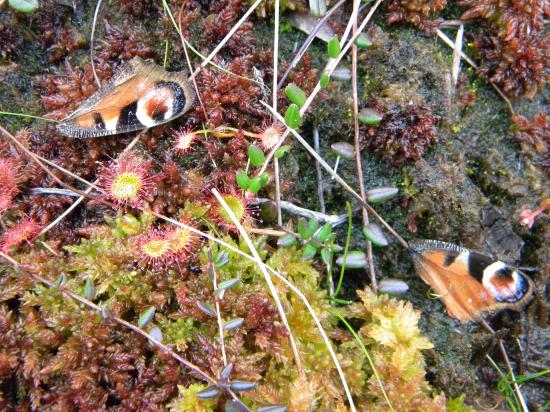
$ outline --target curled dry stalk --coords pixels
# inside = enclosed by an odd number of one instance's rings
[[[51,289],[60,291],[64,295],[97,312],[125,328],[134,332],[149,340],[152,344],[160,349],[185,367],[195,372],[205,381],[213,385],[218,385],[218,381],[213,377],[196,365],[185,359],[168,346],[164,344],[153,336],[137,326],[117,316],[111,314],[102,307],[87,299],[77,294],[63,286],[58,286],[52,282],[34,273],[24,270],[14,258],[0,251],[0,256],[10,264],[17,272],[30,277],[36,281],[43,284]],[[251,411],[230,388],[225,388],[228,394],[246,410]]]
[[[269,274],[263,265],[260,257],[250,238],[232,211],[215,187],[212,192],[227,214],[231,219],[233,223],[237,228],[241,236],[245,241],[251,253],[254,260],[258,265],[261,272],[267,284],[271,294],[274,300],[283,324],[287,330],[289,337],[289,341],[291,346],[298,371],[301,377],[305,378],[305,373],[303,369],[297,345],[289,325],[281,302],[277,291]]]
[[[365,186],[361,162],[361,155],[359,137],[358,89],[357,80],[357,47],[355,42],[352,47],[352,77],[351,82],[352,86],[353,106],[354,130],[355,159],[356,164],[357,176],[360,189],[360,194],[363,201],[365,204],[367,202]],[[372,287],[374,290],[378,290],[373,257],[372,243],[367,238],[366,243],[366,247],[369,273]],[[369,222],[369,218],[367,209],[363,207],[362,212],[363,224],[366,226]],[[355,36],[357,32],[357,24],[356,20],[353,24],[353,35]],[[354,0],[354,8],[359,6],[359,0]]]

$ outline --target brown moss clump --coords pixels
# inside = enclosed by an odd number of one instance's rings
[[[440,120],[439,116],[433,114],[422,102],[411,106],[400,107],[395,105],[383,106],[374,99],[369,106],[374,108],[383,115],[380,125],[363,128],[363,144],[394,167],[402,165],[408,160],[419,160],[427,148],[438,141],[437,132],[435,126]]]
[[[9,59],[15,55],[20,44],[19,36],[15,33],[11,27],[4,23],[0,22],[0,59]]]
[[[513,115],[513,120],[517,129],[514,138],[520,145],[524,151],[532,154],[535,158],[539,158],[543,167],[550,168],[550,117],[544,110],[537,113],[532,119],[528,119],[520,115]]]
[[[508,95],[532,98],[545,83],[547,74],[550,68],[550,38],[544,29],[544,21],[550,13],[550,8],[546,2],[535,0],[461,0],[458,5],[469,9],[462,15],[462,19],[485,19],[489,24],[488,29],[474,40],[474,46],[481,54],[483,58],[479,72],[501,87]]]
[[[394,24],[404,22],[409,23],[417,27],[421,30],[428,33],[433,33],[439,24],[441,20],[432,20],[433,16],[444,9],[447,3],[447,0],[392,0],[388,5],[388,10],[390,13],[386,20],[388,24]]]

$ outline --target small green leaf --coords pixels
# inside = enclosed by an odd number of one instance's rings
[[[214,262],[216,268],[220,269],[224,267],[229,261],[229,252],[225,251],[220,251],[217,255]]]
[[[396,279],[387,278],[380,281],[378,285],[378,290],[380,293],[395,294],[401,294],[406,292],[409,288],[408,284],[402,280]]]
[[[230,384],[230,388],[235,391],[244,391],[252,389],[256,386],[256,383],[242,380],[232,380]]]
[[[371,47],[372,46],[372,42],[370,38],[364,33],[360,33],[356,40],[355,41],[355,45],[356,43],[357,47],[362,49]]]
[[[58,279],[55,284],[55,288],[58,289],[62,287],[66,282],[67,281],[66,276],[63,272]]]
[[[280,247],[288,247],[293,245],[296,244],[297,240],[296,240],[295,236],[290,233],[286,233],[278,239],[277,244]]]
[[[218,289],[226,290],[231,288],[240,282],[240,279],[238,278],[233,278],[235,279],[230,279],[223,281],[218,284]]]
[[[285,153],[289,151],[290,150],[290,146],[285,145],[280,147],[275,151],[274,156],[274,157],[278,159],[283,157]]]
[[[150,323],[154,316],[156,310],[153,306],[149,308],[140,316],[140,317],[138,321],[138,326],[143,329],[146,325]]]
[[[309,243],[303,248],[302,253],[302,257],[306,260],[314,259],[313,258],[317,252],[317,248],[310,243]]]
[[[308,223],[304,218],[300,218],[298,221],[297,229],[298,233],[303,240],[307,240],[312,235],[310,234],[309,233],[309,227]]]
[[[248,190],[252,193],[255,194],[260,190],[262,186],[261,181],[261,177],[257,176],[250,181],[250,183]]]
[[[367,200],[371,203],[380,203],[385,201],[394,197],[398,194],[398,188],[392,187],[379,187],[381,188],[376,188],[366,191]]]
[[[293,83],[291,83],[285,87],[285,93],[290,100],[294,103],[299,106],[303,106],[305,102],[307,97],[306,94],[300,87]]]
[[[197,301],[197,307],[204,313],[208,316],[212,317],[216,317],[216,313],[213,305],[201,301]]]
[[[313,235],[317,230],[319,226],[319,223],[314,219],[310,219],[308,223],[309,231],[309,237],[313,236]]]
[[[225,323],[223,328],[226,330],[232,330],[237,328],[241,326],[244,322],[244,318],[236,318],[230,320]]]
[[[253,166],[260,167],[264,164],[265,160],[265,155],[263,151],[258,147],[254,145],[250,145],[248,149],[248,154],[250,161]]]
[[[84,297],[89,300],[93,300],[95,297],[95,288],[94,283],[92,278],[88,277],[86,280],[84,288]]]
[[[240,171],[236,176],[235,180],[240,189],[245,190],[247,190],[250,184],[250,180],[251,180],[245,171]]]
[[[374,109],[370,108],[364,108],[359,112],[358,117],[359,122],[366,125],[378,125],[382,119],[383,115]]]
[[[200,399],[210,399],[215,397],[219,395],[220,391],[218,387],[214,385],[212,385],[197,393],[196,392],[195,396]]]
[[[13,9],[20,12],[25,13],[31,13],[35,12],[38,8],[39,5],[37,0],[8,0],[8,5]]]
[[[321,251],[320,255],[323,262],[326,266],[329,266],[331,262],[332,258],[332,254],[329,248],[328,247],[324,247]]]
[[[319,242],[324,243],[327,241],[332,233],[332,226],[330,223],[326,223],[315,233],[315,237]]]
[[[155,339],[157,342],[162,343],[163,337],[162,331],[158,327],[154,327],[149,331],[149,335],[151,335],[153,339]],[[154,343],[150,338],[149,341],[150,345],[155,345],[155,341]]]
[[[259,176],[261,185],[261,187],[265,187],[267,184],[269,180],[268,174],[265,172]]]
[[[363,227],[363,232],[365,236],[373,245],[381,247],[386,246],[390,243],[388,241],[383,233],[381,228],[376,224],[370,223]]]
[[[336,142],[331,145],[331,148],[334,153],[341,157],[349,160],[353,160],[355,157],[355,150],[354,146],[349,143],[345,142]]]
[[[296,104],[291,104],[287,109],[286,113],[285,114],[285,122],[287,126],[293,129],[299,128],[301,119],[299,108]]]
[[[345,262],[345,267],[349,269],[357,269],[367,267],[368,263],[366,254],[362,251],[349,251],[346,257]],[[336,264],[342,267],[344,264],[344,254],[336,259]]]
[[[233,371],[234,367],[234,363],[230,363],[226,365],[220,373],[220,377],[222,380],[226,380],[229,379],[230,376]]]
[[[336,36],[335,36],[330,39],[329,40],[327,44],[327,50],[329,57],[333,58],[337,58],[339,56],[341,49],[338,37]]]
[[[325,88],[328,86],[330,79],[330,78],[328,74],[329,73],[323,72],[320,78],[320,82],[319,80],[320,86],[321,88]]]

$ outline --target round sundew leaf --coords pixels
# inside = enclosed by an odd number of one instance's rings
[[[305,102],[307,97],[306,94],[300,87],[293,83],[291,83],[285,87],[285,93],[286,95],[292,103],[294,103],[299,106],[303,106]]]
[[[31,13],[35,12],[38,8],[39,5],[37,0],[8,0],[8,5],[13,9],[20,12],[25,13]]]
[[[336,59],[340,54],[341,48],[338,37],[336,36],[335,36],[330,39],[329,40],[327,44],[327,50],[329,57]]]
[[[371,108],[364,108],[359,112],[358,117],[359,122],[366,125],[378,125],[382,119],[383,115],[377,111]]]
[[[197,301],[197,307],[204,313],[208,316],[212,317],[216,317],[217,316],[213,305],[201,301]]]
[[[379,187],[381,188],[376,188],[366,191],[367,200],[371,203],[380,203],[392,198],[396,196],[399,192],[398,188],[392,187]]]
[[[345,263],[345,267],[349,269],[357,269],[367,267],[368,263],[366,254],[362,251],[349,251],[346,257]],[[337,258],[336,263],[339,267],[344,265],[344,255]]]
[[[353,160],[355,157],[355,151],[354,146],[349,143],[345,142],[336,142],[331,145],[331,150],[339,156],[349,160]]]
[[[210,385],[212,386],[209,386],[203,390],[195,394],[196,397],[200,399],[210,399],[215,397],[219,395],[220,391],[218,387],[214,385]]]
[[[150,323],[154,316],[156,310],[155,307],[150,307],[141,315],[138,321],[138,326],[143,329],[146,325]]]
[[[280,247],[288,247],[294,245],[297,241],[294,235],[290,234],[289,232],[278,238],[277,245]]]
[[[231,330],[235,329],[239,327],[243,324],[245,319],[243,318],[235,318],[230,320],[225,323],[223,328],[228,331]]]
[[[285,153],[289,151],[291,146],[285,145],[280,147],[275,151],[274,156],[274,157],[278,159],[283,157]]]
[[[250,184],[248,188],[249,191],[254,194],[258,193],[262,186],[262,182],[261,177],[257,176],[252,179],[251,178]]]
[[[380,293],[395,294],[401,294],[406,292],[409,288],[407,283],[399,279],[394,279],[388,278],[380,281],[378,285],[378,290]]]
[[[355,45],[356,43],[357,47],[362,49],[371,47],[372,46],[372,42],[370,38],[364,33],[360,33],[356,40],[355,41]]]
[[[381,247],[386,246],[390,243],[388,241],[383,233],[382,229],[378,225],[373,223],[370,223],[363,227],[363,232],[365,236],[373,245]]]
[[[235,391],[244,391],[253,389],[256,385],[256,384],[257,383],[248,381],[240,380],[233,380],[230,384],[230,388]]]
[[[317,252],[317,248],[311,244],[307,244],[303,249],[302,252],[302,256],[304,260],[308,260],[313,259]]]
[[[284,117],[286,125],[291,128],[294,129],[298,128],[300,125],[301,118],[300,111],[297,105],[295,104],[291,104],[287,109]]]
[[[250,145],[248,149],[248,154],[250,161],[252,165],[257,167],[261,167],[265,161],[265,155],[263,151],[258,147],[254,145]]]
[[[240,189],[245,190],[247,190],[250,184],[250,180],[251,180],[245,171],[240,171],[242,172],[237,173],[235,180]]]

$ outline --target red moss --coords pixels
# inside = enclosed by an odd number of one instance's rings
[[[57,35],[57,42],[49,48],[50,57],[50,61],[54,63],[58,62],[68,55],[72,54],[75,50],[83,48],[87,45],[87,40],[85,36],[74,28],[72,27],[66,27],[56,33]]]
[[[437,133],[435,127],[440,118],[432,113],[429,109],[422,105],[408,106],[404,108],[394,107],[382,107],[374,99],[369,106],[376,109],[379,113],[383,113],[383,117],[379,125],[362,128],[364,132],[363,143],[380,157],[384,159],[394,166],[401,166],[408,160],[419,160],[427,148],[438,141]]]
[[[417,27],[421,30],[428,33],[433,33],[439,24],[441,20],[432,20],[433,16],[444,9],[447,4],[447,0],[392,0],[388,5],[388,11],[390,12],[386,20],[387,24],[394,24],[404,22],[409,23]]]
[[[544,111],[539,111],[531,120],[519,115],[514,115],[512,118],[518,130],[515,134],[514,138],[522,147],[525,150],[532,153],[535,157],[539,157],[543,166],[550,169],[550,116]]]
[[[12,206],[12,201],[19,191],[17,186],[18,178],[19,168],[14,160],[6,158],[0,158],[0,215]]]
[[[7,230],[0,239],[0,250],[5,253],[9,252],[12,248],[21,244],[26,241],[30,240],[40,232],[41,226],[31,218],[25,217],[14,227]]]
[[[0,59],[8,59],[16,55],[21,42],[19,38],[16,34],[11,27],[4,23],[0,22]]]
[[[156,9],[157,2],[153,0],[121,0],[120,3],[121,8],[124,13],[132,15],[136,17],[146,17],[151,15]]]

